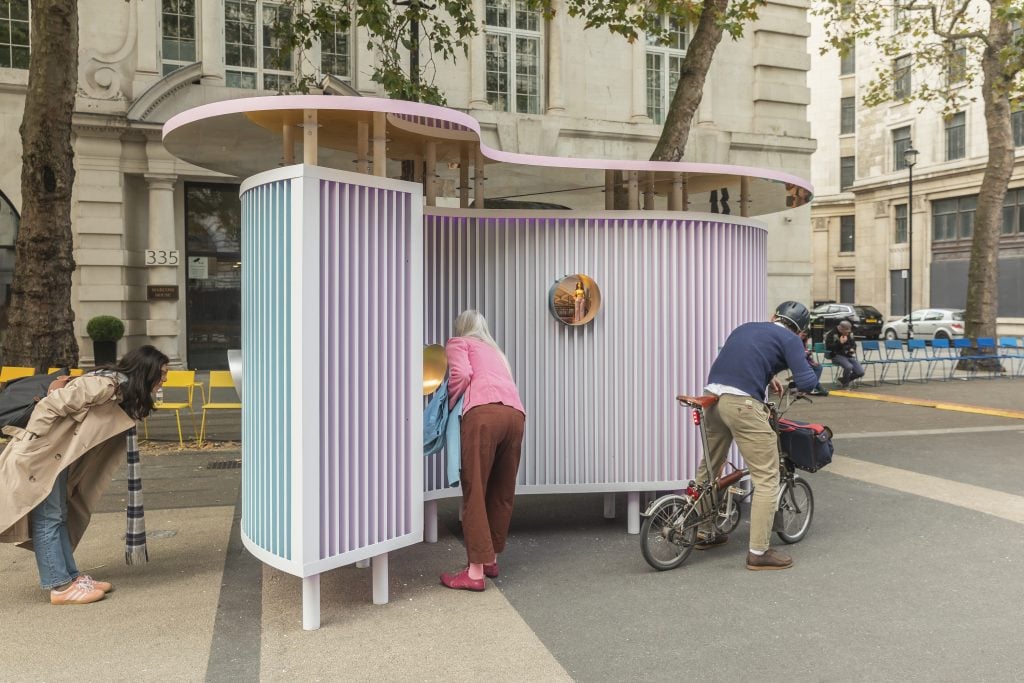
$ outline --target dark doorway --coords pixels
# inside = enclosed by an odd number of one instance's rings
[[[187,351],[189,367],[200,370],[227,369],[227,350],[241,348],[241,266],[240,243],[241,209],[238,185],[186,183],[185,189],[187,294],[186,311]]]

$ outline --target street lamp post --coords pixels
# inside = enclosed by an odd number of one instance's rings
[[[907,267],[907,284],[908,334],[908,341],[913,338],[912,276],[913,254],[913,169],[917,162],[918,152],[911,144],[904,152],[904,162],[909,171],[907,221],[908,258]]]

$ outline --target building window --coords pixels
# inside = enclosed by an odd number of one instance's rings
[[[540,113],[541,73],[541,13],[530,8],[527,0],[486,0],[485,7],[486,77],[487,100],[496,110],[523,113]]]
[[[966,78],[967,74],[967,53],[966,46],[959,44],[953,44],[948,55],[947,74],[948,83],[951,85],[962,83]]]
[[[907,210],[908,208],[906,204],[900,204],[895,206],[895,227],[894,242],[898,244],[908,243],[908,217]]]
[[[226,85],[230,87],[269,90],[281,92],[288,89],[294,80],[293,55],[279,56],[280,39],[274,36],[273,27],[278,22],[290,22],[290,9],[261,0],[225,0],[225,47]]]
[[[1024,109],[1011,113],[1011,116],[1014,146],[1019,147],[1024,146]]]
[[[933,241],[947,241],[959,239],[970,239],[973,234],[973,226],[977,200],[977,195],[938,200],[932,203],[932,223]]]
[[[840,191],[851,188],[855,180],[855,156],[848,156],[846,157],[841,157],[840,162],[841,166],[840,171]]]
[[[848,279],[844,278],[839,280],[839,291],[840,301],[852,303],[855,301],[855,279]]]
[[[320,48],[321,48],[320,70],[323,75],[331,75],[346,81],[351,80],[351,56],[349,31],[335,27],[331,34],[322,36]]]
[[[20,69],[29,69],[30,47],[29,0],[9,0],[0,3],[0,67]]]
[[[946,152],[946,161],[965,158],[966,132],[965,112],[959,112],[949,117],[945,122]]]
[[[893,70],[893,98],[899,100],[905,99],[910,97],[912,88],[911,73],[911,55],[904,55],[894,59]]]
[[[195,0],[162,0],[161,30],[162,34],[161,48],[162,72],[166,75],[185,65],[196,63],[196,23]]]
[[[662,17],[663,27],[667,30],[668,44],[657,43],[652,36],[647,36],[646,63],[647,116],[656,123],[662,124],[672,98],[675,92],[689,39],[688,26],[671,17]]]
[[[842,216],[840,219],[840,253],[851,253],[855,251],[855,216]]]
[[[841,99],[841,117],[840,134],[851,134],[855,132],[855,97],[845,97]]]
[[[905,126],[892,131],[894,170],[898,171],[907,168],[904,153],[911,145],[911,130],[909,126]]]
[[[846,51],[841,54],[840,69],[840,75],[851,75],[855,73],[856,65],[856,48],[855,44],[850,44],[846,50]]]
[[[1018,233],[1024,234],[1024,188],[1008,190],[1006,196],[1004,203],[1001,233],[1007,235]]]

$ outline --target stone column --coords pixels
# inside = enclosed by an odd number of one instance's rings
[[[562,59],[561,50],[563,39],[563,26],[565,11],[564,0],[552,0],[551,5],[552,9],[555,13],[553,18],[547,22],[547,105],[546,114],[565,114],[562,80]]]
[[[176,246],[176,229],[174,203],[175,176],[146,174],[149,198],[148,207],[148,243],[145,248],[157,250],[174,250]],[[179,301],[159,301],[149,301],[149,317],[146,324],[146,332],[152,344],[170,358],[172,364],[180,363],[178,336],[181,328],[178,318]],[[178,270],[183,264],[159,266],[161,265],[146,266],[149,285],[178,285]],[[184,296],[184,292],[179,291],[179,300]]]
[[[483,26],[485,14],[484,0],[472,0],[472,9],[480,24],[480,30],[470,40],[470,49],[468,59],[470,67],[470,91],[468,109],[491,109],[487,101],[486,90],[486,44]]]
[[[203,66],[203,81],[212,84],[223,86],[225,77],[224,30],[225,17],[224,2],[203,2],[198,4],[200,15],[196,17],[199,44],[196,58],[201,61]],[[140,6],[148,4],[155,5],[159,3],[148,3],[142,2]]]

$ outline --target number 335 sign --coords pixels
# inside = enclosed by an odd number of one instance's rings
[[[145,252],[145,266],[177,266],[180,262],[179,250],[161,250],[147,249]]]

